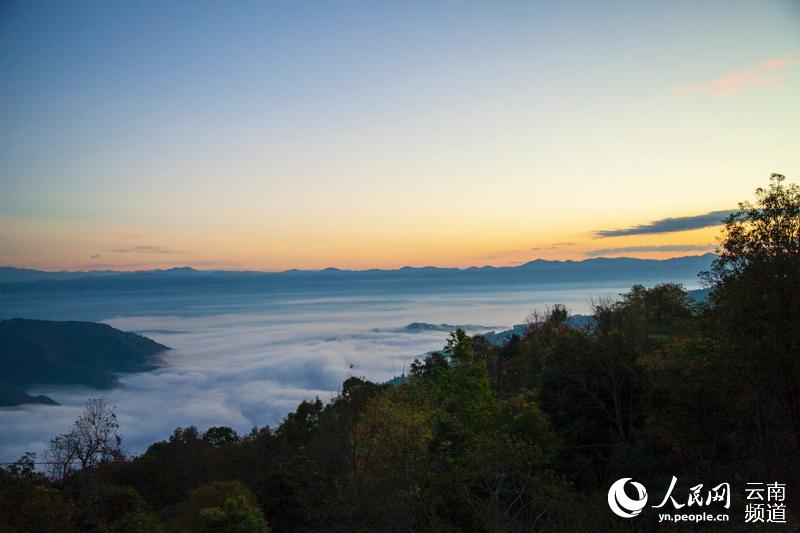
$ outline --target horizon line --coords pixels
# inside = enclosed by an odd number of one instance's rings
[[[28,270],[55,274],[62,273],[82,273],[103,272],[126,273],[149,272],[165,272],[177,270],[190,270],[203,273],[224,272],[260,273],[319,272],[329,271],[354,272],[413,270],[429,269],[456,270],[461,271],[475,269],[515,269],[535,262],[552,263],[581,263],[600,260],[631,260],[663,262],[678,259],[718,255],[713,251],[703,253],[683,255],[665,258],[648,258],[625,256],[610,256],[587,257],[579,260],[569,259],[551,259],[537,258],[514,265],[502,265],[498,266],[489,264],[465,266],[466,267],[428,265],[418,266],[406,265],[394,268],[374,268],[352,269],[330,266],[317,269],[292,268],[280,270],[257,269],[217,268],[205,269],[187,265],[178,265],[162,268],[144,268],[128,270],[118,270],[125,267],[114,267],[83,270],[51,270],[26,266],[0,265],[0,269]]]

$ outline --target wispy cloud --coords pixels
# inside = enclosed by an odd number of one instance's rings
[[[576,244],[573,242],[558,242],[550,245],[530,248],[530,251],[547,250],[554,250],[563,247],[572,246]]]
[[[584,252],[584,255],[588,257],[596,257],[608,255],[614,255],[622,253],[636,253],[659,252],[677,252],[700,251],[712,251],[716,248],[714,244],[690,244],[688,245],[664,245],[642,246],[616,247],[591,250]]]
[[[135,246],[121,247],[108,250],[105,252],[122,253],[154,254],[175,254],[186,253],[185,251],[172,249],[160,246],[150,245],[137,245]]]
[[[800,66],[800,54],[788,54],[781,57],[770,58],[750,67],[730,72],[718,78],[699,83],[679,86],[674,88],[673,92],[678,95],[708,94],[713,95],[729,95],[736,94],[759,88],[778,88],[783,87],[790,76],[800,71],[794,68]]]
[[[731,212],[730,210],[720,210],[699,215],[682,217],[666,218],[653,221],[649,223],[626,228],[607,230],[599,230],[595,232],[595,236],[600,237],[613,237],[644,234],[668,233],[686,231],[713,226],[720,225],[723,219],[728,216]]]
[[[509,250],[496,252],[490,255],[483,256],[479,259],[488,260],[494,260],[515,258],[521,255],[526,256],[532,252],[546,250],[552,250],[575,245],[575,242],[558,242],[547,245],[515,250]],[[527,260],[522,261],[518,261],[519,264],[526,262]]]

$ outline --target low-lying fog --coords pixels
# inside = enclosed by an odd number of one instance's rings
[[[284,296],[251,294],[213,298],[150,294],[127,307],[123,297],[105,296],[94,301],[84,296],[74,301],[37,302],[39,312],[27,311],[24,317],[89,320],[101,320],[119,329],[138,332],[174,349],[164,354],[164,368],[148,373],[123,375],[123,387],[102,391],[81,387],[37,387],[30,392],[52,396],[61,406],[32,405],[0,409],[0,461],[14,461],[26,451],[42,452],[51,437],[64,431],[88,398],[103,396],[117,409],[124,446],[132,453],[142,453],[150,443],[167,438],[177,426],[195,425],[202,430],[215,425],[228,425],[245,434],[254,426],[275,425],[303,399],[330,398],[350,374],[382,382],[402,373],[414,357],[442,347],[448,334],[444,331],[409,331],[403,327],[412,322],[482,325],[499,330],[521,323],[531,311],[544,309],[547,304],[564,303],[575,313],[587,313],[591,298],[617,295],[631,286],[572,286],[568,288],[537,287],[412,294],[407,292],[375,295],[302,295]]]

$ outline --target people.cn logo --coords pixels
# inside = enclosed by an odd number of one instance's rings
[[[625,518],[631,518],[637,516],[646,505],[648,497],[647,492],[644,486],[637,482],[631,481],[632,478],[621,478],[611,485],[608,494],[608,503],[611,510],[618,516]],[[638,499],[633,499],[628,496],[625,491],[625,485],[629,481],[636,491],[638,495]]]

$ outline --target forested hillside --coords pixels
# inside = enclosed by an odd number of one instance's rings
[[[66,322],[15,318],[7,320],[0,320],[0,384],[21,388],[36,384],[81,384],[100,388],[109,387],[117,383],[116,372],[138,372],[156,368],[156,356],[169,348],[143,336],[130,332],[123,332],[106,324],[72,321]]]
[[[125,458],[113,412],[101,402],[92,403],[70,433],[54,439],[47,461],[49,477],[36,470],[30,455],[0,474],[0,529],[12,531],[364,531],[651,531],[656,523],[647,515],[626,521],[611,514],[605,500],[610,483],[624,476],[644,480],[656,488],[650,498],[658,501],[674,475],[685,493],[688,484],[729,482],[736,491],[750,481],[779,481],[787,485],[787,523],[797,526],[800,509],[800,321],[800,189],[774,176],[771,184],[727,219],[718,259],[705,277],[712,291],[707,302],[697,303],[680,285],[636,286],[614,301],[596,302],[592,319],[585,327],[571,327],[567,310],[559,304],[532,318],[528,331],[499,347],[456,330],[443,350],[413,363],[406,383],[377,384],[355,377],[345,380],[340,394],[326,405],[318,400],[303,402],[277,427],[256,428],[246,436],[220,426],[201,433],[193,427],[178,428],[167,441],[155,443],[141,457]],[[92,449],[81,430],[103,421],[102,445]],[[734,519],[724,530],[741,527]]]

